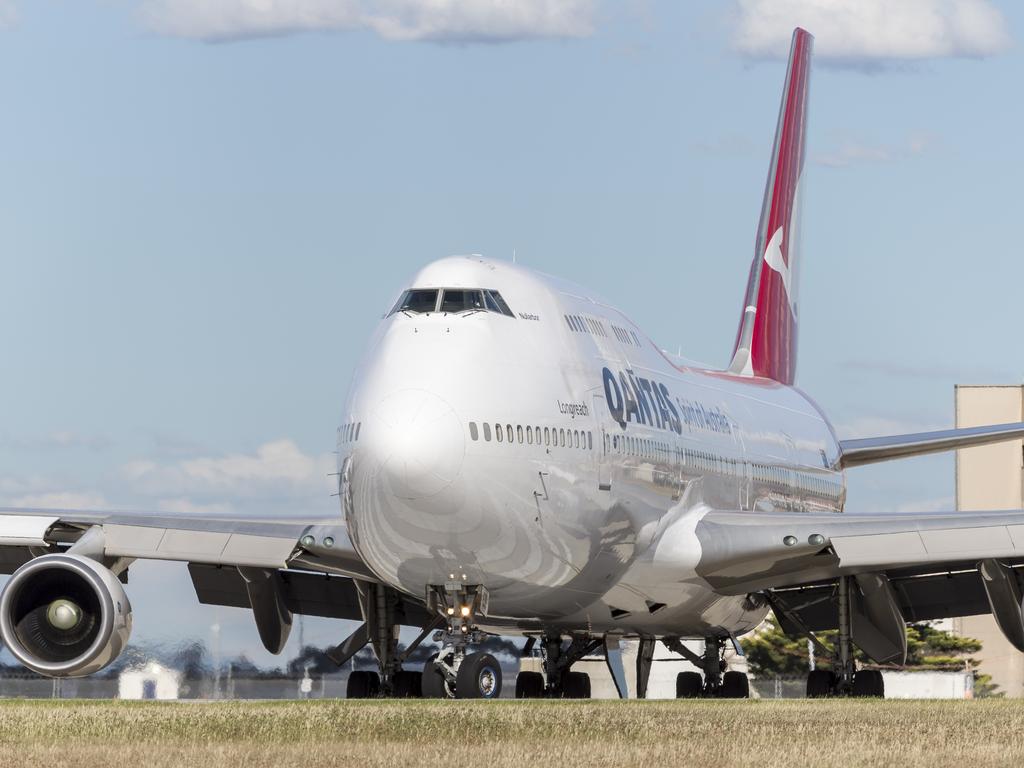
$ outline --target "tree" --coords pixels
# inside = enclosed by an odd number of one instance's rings
[[[908,625],[906,629],[908,649],[905,669],[914,670],[955,671],[969,669],[973,672],[975,680],[974,687],[976,697],[999,697],[1005,694],[996,692],[997,686],[991,682],[991,676],[977,673],[979,662],[969,655],[981,651],[982,643],[974,638],[959,637],[925,622]],[[750,671],[755,677],[806,674],[809,670],[808,642],[805,638],[792,639],[782,632],[774,615],[770,614],[762,626],[740,640]],[[817,633],[818,638],[827,646],[835,647],[838,631],[832,630]],[[831,669],[832,658],[815,651],[816,669]],[[862,665],[873,665],[872,661],[854,646],[855,659]]]

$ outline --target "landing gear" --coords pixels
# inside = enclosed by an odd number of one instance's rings
[[[396,591],[381,584],[355,581],[363,621],[362,625],[339,645],[326,651],[326,655],[340,667],[346,664],[367,644],[371,645],[378,664],[378,672],[356,671],[351,673],[347,687],[347,698],[370,698],[393,696],[399,698],[419,698],[422,694],[421,674],[403,669],[405,660],[441,622],[439,618],[428,625],[402,653],[398,651],[399,628],[405,616],[404,603]]]
[[[726,671],[727,666],[722,656],[724,637],[705,637],[704,653],[699,655],[687,648],[678,637],[666,637],[662,640],[666,647],[682,656],[689,662],[703,671],[703,676],[697,672],[682,672],[677,675],[676,688],[677,698],[749,698],[749,682],[745,673],[737,671]]]
[[[424,665],[421,675],[421,693],[423,698],[439,699],[451,697],[453,692],[449,690],[446,678],[444,674],[436,663],[438,655],[434,653]]]
[[[456,698],[465,699],[476,698],[491,699],[500,698],[502,683],[502,674],[500,666],[492,655],[485,653],[472,653],[465,656],[458,668],[456,685],[455,690]]]
[[[544,697],[545,685],[543,676],[540,672],[524,671],[518,674],[516,681],[516,699],[535,699]]]
[[[395,698],[422,698],[422,677],[421,673],[403,669],[396,673],[392,679],[392,696]]]
[[[380,678],[376,672],[361,670],[351,672],[348,681],[346,695],[348,699],[364,699],[375,698],[379,696],[381,687]]]
[[[884,698],[884,680],[879,670],[856,670],[852,644],[852,620],[854,611],[852,590],[855,581],[853,577],[839,576],[836,583],[836,604],[838,616],[838,630],[835,647],[830,649],[816,637],[794,612],[787,611],[775,601],[769,600],[776,615],[786,619],[793,629],[806,635],[822,657],[832,658],[832,670],[811,670],[807,679],[806,698],[819,698],[833,696],[876,697]]]
[[[502,686],[502,667],[492,655],[484,653],[467,653],[468,646],[482,641],[482,634],[474,627],[474,618],[478,612],[485,613],[488,599],[486,589],[476,585],[465,585],[455,581],[433,588],[428,596],[428,607],[437,613],[444,628],[437,631],[433,638],[442,644],[442,649],[425,664],[421,679],[422,694],[426,698],[491,699],[500,697]]]
[[[806,698],[823,698],[831,695],[833,688],[833,676],[831,672],[827,670],[816,670],[809,671],[807,680],[806,693]]]
[[[678,673],[676,681],[676,699],[692,699],[699,698],[703,691],[703,681],[700,673],[688,671]]]
[[[738,671],[728,671],[723,674],[722,683],[718,693],[721,698],[740,699],[748,699],[750,694],[749,685],[749,681],[746,674]]]
[[[589,675],[583,672],[568,671],[563,677],[562,684],[561,697],[567,699],[587,699],[591,698],[591,683]]]
[[[852,695],[855,697],[869,697],[884,698],[884,680],[879,670],[861,670],[855,673],[852,689]]]

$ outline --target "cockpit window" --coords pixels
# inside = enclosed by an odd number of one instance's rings
[[[404,292],[389,314],[390,315],[400,312],[421,314],[437,311],[444,313],[490,312],[515,317],[513,313],[498,291],[487,289],[460,289],[411,289]]]
[[[426,313],[435,311],[437,304],[438,295],[439,291],[435,289],[417,289],[405,291],[389,314],[393,314],[397,312]]]
[[[514,315],[509,307],[500,294],[494,290],[486,290],[484,292],[487,304],[487,308],[491,311],[497,312],[506,315],[510,317],[514,317]]]
[[[441,305],[441,312],[454,313],[472,311],[485,311],[482,291],[478,290],[454,289],[445,289]]]

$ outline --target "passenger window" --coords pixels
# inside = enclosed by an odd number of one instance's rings
[[[478,441],[478,433],[477,426],[475,422],[469,422],[469,429],[472,441]]]
[[[389,314],[394,314],[398,312],[421,313],[429,313],[435,311],[439,291],[435,289],[423,290],[418,289],[416,290],[407,290],[400,298]]]
[[[559,447],[565,447],[565,432],[563,428],[559,428]]]
[[[592,450],[593,448],[592,432],[588,431],[587,434],[587,442],[588,450]]]
[[[550,431],[548,427],[544,427],[544,442],[545,446],[550,445]]]
[[[483,433],[485,441],[491,441],[491,434],[490,425],[487,423],[483,423]]]
[[[514,437],[513,428],[511,424],[507,424],[506,427],[508,442],[511,443],[514,441]]]
[[[580,446],[579,439],[579,435],[578,431],[574,430],[573,435],[574,448],[579,448]]]
[[[441,311],[445,313],[455,313],[471,311],[485,311],[482,290],[445,289],[441,305]]]
[[[527,426],[526,431],[527,443],[533,445],[533,430],[531,426]]]
[[[358,441],[361,428],[361,422],[356,425],[355,435],[354,440]]]
[[[496,423],[495,428],[495,434],[497,443],[503,441],[503,434],[502,425]]]

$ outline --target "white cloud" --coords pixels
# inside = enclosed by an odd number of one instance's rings
[[[739,52],[752,58],[777,58],[786,56],[794,26],[802,26],[815,35],[815,53],[818,58],[839,66],[876,67],[896,62],[953,57],[982,58],[1002,52],[1011,45],[1006,17],[988,0],[799,0],[738,0],[738,15],[733,44]]]
[[[185,459],[165,465],[151,460],[134,460],[122,466],[123,475],[136,490],[143,493],[178,498],[179,493],[190,496],[199,494],[246,498],[274,495],[318,494],[329,491],[331,484],[328,474],[334,471],[333,457],[329,454],[311,456],[303,453],[293,441],[285,439],[263,444],[252,454],[235,454],[219,457],[205,457]]]
[[[143,0],[140,8],[144,21],[154,30],[166,35],[216,41],[283,35],[312,31],[371,30],[387,40],[421,40],[458,43],[515,41],[536,38],[562,38],[581,37],[592,34],[595,0]]]

